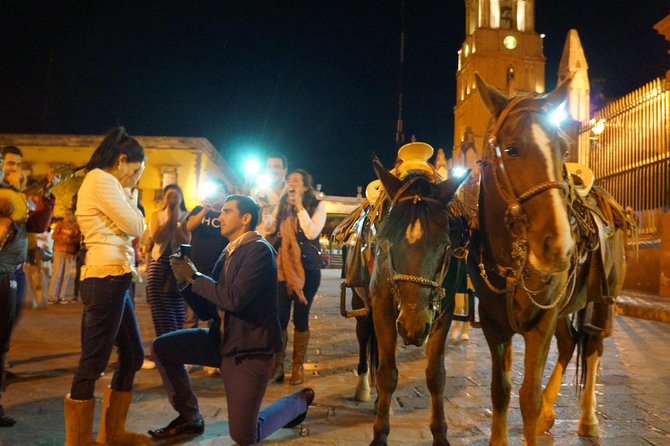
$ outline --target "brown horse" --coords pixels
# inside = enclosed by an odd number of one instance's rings
[[[526,446],[536,445],[536,435],[552,427],[555,417],[553,409],[563,374],[576,346],[580,344],[582,375],[581,414],[578,431],[581,436],[597,436],[595,379],[603,349],[603,339],[611,333],[611,305],[621,289],[625,272],[625,247],[628,230],[634,227],[627,216],[606,192],[596,187],[586,198],[575,194],[574,182],[563,164],[569,144],[560,129],[549,121],[550,110],[566,99],[567,83],[545,96],[531,95],[509,99],[486,83],[476,75],[477,88],[492,117],[480,163],[481,169],[478,228],[473,232],[468,261],[468,269],[480,301],[480,320],[492,357],[491,395],[493,408],[490,445],[508,445],[508,411],[511,391],[512,337],[518,332],[525,340],[524,375],[519,395]],[[552,335],[556,336],[559,356],[555,369],[542,395],[541,384]]]
[[[392,395],[397,386],[398,374],[396,363],[397,338],[399,333],[405,345],[421,346],[427,341],[427,354],[426,379],[431,399],[432,417],[430,425],[433,436],[433,445],[447,446],[447,426],[444,414],[444,397],[445,377],[444,358],[445,342],[453,313],[453,290],[445,291],[442,285],[456,248],[455,237],[464,233],[466,226],[462,218],[456,217],[454,195],[465,178],[451,178],[436,185],[423,175],[417,172],[400,181],[375,160],[375,168],[390,201],[388,210],[382,218],[376,239],[377,247],[370,284],[373,322],[379,351],[379,367],[377,373],[377,407],[372,445],[386,445],[390,430],[389,413]],[[447,297],[451,298],[449,306]]]

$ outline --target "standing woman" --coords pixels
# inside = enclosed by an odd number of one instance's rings
[[[169,263],[169,255],[179,250],[179,244],[188,243],[188,238],[180,228],[182,222],[188,215],[183,199],[182,190],[175,184],[169,184],[163,190],[162,208],[152,214],[149,228],[153,245],[151,253],[151,260],[147,272],[147,299],[149,304],[156,337],[182,328],[185,316],[185,303],[178,291],[176,281]]]
[[[269,222],[270,226],[267,233],[277,235],[277,255],[279,287],[278,296],[279,319],[282,330],[283,352],[276,355],[274,372],[271,380],[282,383],[284,377],[283,365],[287,341],[287,330],[292,306],[293,310],[294,338],[292,372],[289,384],[295,385],[304,382],[304,371],[303,366],[309,341],[309,312],[321,281],[321,259],[319,237],[326,220],[325,203],[319,200],[314,190],[312,176],[304,170],[296,169],[288,177],[287,186]]]
[[[136,275],[132,240],[142,235],[145,228],[144,218],[137,206],[137,194],[130,196],[123,188],[131,188],[136,185],[144,170],[145,150],[135,139],[128,136],[122,126],[110,131],[95,151],[85,168],[87,172],[78,194],[76,216],[83,235],[87,253],[81,272],[80,292],[84,307],[81,326],[81,354],[79,364],[75,372],[70,393],[65,399],[66,446],[93,444],[92,433],[95,402],[94,395],[95,384],[108,363],[113,346],[117,345],[118,359],[110,387],[105,390],[98,442],[109,445],[152,444],[148,436],[125,431],[125,422],[131,399],[131,391],[136,371],[142,366],[144,353],[137,321],[128,290],[132,280]]]

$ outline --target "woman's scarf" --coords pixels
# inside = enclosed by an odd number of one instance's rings
[[[297,238],[298,221],[296,215],[290,215],[285,217],[280,224],[279,231],[281,238],[277,259],[278,273],[278,281],[285,282],[289,296],[295,294],[300,302],[306,303],[307,301],[302,290],[305,284],[305,272],[302,263],[301,257],[302,253]]]

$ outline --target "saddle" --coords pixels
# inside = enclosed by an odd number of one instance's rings
[[[605,273],[607,262],[611,255],[607,240],[613,236],[616,229],[626,229],[627,219],[623,210],[606,191],[595,185],[587,195],[573,194],[570,202],[568,212],[578,252],[579,264],[585,262],[588,252],[592,252],[592,260],[589,275],[591,277],[606,277]],[[613,302],[615,296],[611,296],[606,282],[603,278],[602,286],[599,290],[594,286],[591,291],[599,291],[596,293],[589,292],[591,297],[599,295],[603,301]]]

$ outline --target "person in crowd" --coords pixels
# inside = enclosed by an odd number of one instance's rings
[[[67,209],[64,218],[56,224],[51,236],[54,241],[52,272],[52,277],[49,289],[49,303],[68,303],[65,296],[72,266],[73,266],[80,246],[81,236],[81,231],[74,217],[73,209]]]
[[[28,250],[34,249],[37,244],[37,235],[46,231],[52,218],[55,205],[55,197],[51,193],[51,189],[61,181],[59,177],[49,174],[44,189],[36,189],[33,195],[29,197],[32,209],[29,207],[28,219],[25,224]],[[24,169],[23,154],[17,146],[7,146],[2,149],[2,155],[4,162],[4,182],[8,184],[16,191],[25,192],[29,182],[28,174],[29,170]],[[15,323],[19,320],[26,294],[27,279],[22,263],[17,269],[15,275],[17,286],[17,299]]]
[[[50,229],[49,227],[45,232],[38,234],[35,241],[36,245],[32,250],[29,247],[27,260],[24,264],[24,270],[27,276],[26,298],[24,303],[25,307],[33,309],[38,308],[48,308],[48,293],[50,281],[53,252],[53,242]]]
[[[193,307],[202,319],[212,320],[208,329],[184,329],[163,335],[155,340],[152,347],[170,403],[180,415],[165,427],[148,432],[155,439],[166,439],[188,434],[197,435],[204,431],[204,422],[183,363],[201,364],[220,367],[225,388],[229,417],[229,434],[239,446],[257,443],[279,428],[296,425],[302,422],[314,397],[314,390],[307,388],[278,400],[261,411],[260,408],[273,367],[274,355],[281,350],[277,309],[277,267],[274,248],[255,230],[258,222],[260,206],[249,196],[230,195],[226,199],[219,218],[221,234],[231,241],[221,254],[210,277],[199,273],[189,258],[170,257],[170,262],[183,296]]]
[[[282,330],[283,352],[285,352],[287,341],[287,330],[292,308],[294,329],[292,373],[290,379],[291,384],[301,384],[304,380],[304,364],[310,336],[309,325],[309,312],[320,283],[322,261],[319,242],[319,236],[325,224],[326,218],[325,203],[319,200],[314,190],[312,176],[301,168],[289,173],[286,191],[282,196],[270,219],[266,220],[266,232],[277,239],[279,285],[278,300],[280,322]],[[284,353],[277,355],[275,369],[271,380],[282,383],[284,377]]]
[[[473,291],[473,286],[468,276],[464,275],[460,282],[458,283],[454,298],[455,302],[454,314],[462,316],[466,316],[470,313],[469,302],[469,293]],[[470,321],[461,321],[455,320],[452,324],[450,337],[452,341],[457,341],[460,335],[460,340],[465,341],[469,339],[469,335]]]
[[[170,268],[169,261],[170,254],[179,250],[179,245],[189,241],[181,227],[187,215],[187,211],[184,203],[182,190],[175,184],[169,184],[163,190],[162,208],[152,214],[149,228],[153,246],[151,253],[151,261],[147,271],[147,285],[146,292],[156,337],[171,331],[179,330],[183,327],[185,312],[184,302],[177,289],[175,280]]]
[[[105,389],[99,433],[96,441],[105,444],[151,444],[151,439],[145,435],[126,431],[125,423],[131,400],[134,377],[142,364],[144,352],[134,308],[130,298],[129,287],[136,274],[132,240],[143,235],[145,228],[144,218],[137,205],[138,193],[129,196],[126,190],[137,184],[144,170],[145,152],[137,140],[129,136],[123,127],[117,127],[108,133],[96,149],[85,167],[87,172],[79,191],[76,209],[76,217],[82,232],[87,254],[81,270],[80,292],[84,307],[81,326],[81,354],[69,393],[64,402],[66,445],[73,446],[94,444],[92,437],[95,403],[94,392],[96,382],[108,363],[113,347],[117,346],[118,359],[110,386]]]
[[[29,213],[27,220],[15,219],[17,207],[23,203],[23,198],[17,193],[27,185],[27,178],[21,174],[22,151],[13,145],[2,148],[2,162],[0,162],[0,177],[4,179],[0,185],[0,243],[0,402],[5,386],[7,359],[12,331],[18,319],[25,295],[26,281],[23,265],[27,258],[28,240],[28,232],[41,233],[46,231],[53,214],[55,199],[48,191],[59,181],[58,177],[49,176],[46,192],[39,192],[43,201],[39,209],[35,209]],[[6,414],[0,403],[0,427],[10,427],[17,423],[15,419]]]
[[[286,178],[288,167],[286,157],[280,153],[277,152],[269,154],[266,158],[265,173],[268,183],[253,189],[251,195],[258,203],[262,205],[262,223],[271,218],[272,213],[279,202],[280,197],[286,186]],[[265,232],[265,227],[269,226],[264,223],[258,226],[259,232],[267,238],[269,234]],[[269,241],[274,244],[274,239]]]
[[[218,219],[227,194],[226,183],[219,179],[215,179],[210,182],[211,189],[207,194],[201,206],[196,206],[190,213],[186,220],[186,224],[181,226],[185,233],[186,238],[190,240],[191,248],[190,259],[201,273],[210,276],[214,265],[220,254],[228,243],[228,239],[221,234],[220,227]],[[187,313],[184,328],[198,328],[199,319],[191,307],[187,304]],[[206,371],[213,372],[208,367]]]

